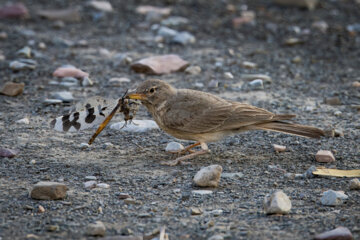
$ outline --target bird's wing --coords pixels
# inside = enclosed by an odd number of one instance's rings
[[[206,93],[188,90],[182,90],[177,93],[181,95],[175,98],[176,101],[170,102],[163,116],[163,124],[168,128],[174,130],[192,133],[202,133],[234,129],[244,127],[252,124],[271,120],[276,115],[261,108],[257,108],[253,106],[225,100],[216,96]]]

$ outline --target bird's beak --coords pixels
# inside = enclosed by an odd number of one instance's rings
[[[141,93],[130,93],[128,94],[127,94],[126,98],[139,100],[143,101],[148,99],[147,98],[145,94]]]

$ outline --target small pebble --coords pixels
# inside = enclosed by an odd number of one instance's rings
[[[191,215],[199,215],[203,214],[203,210],[201,208],[197,207],[192,207],[191,210]]]
[[[172,142],[168,143],[165,149],[166,152],[176,152],[180,151],[184,149],[184,146],[181,144],[177,142]]]
[[[159,28],[157,34],[159,36],[161,36],[165,38],[171,38],[175,37],[178,33],[177,31],[167,27],[162,26],[162,27]]]
[[[197,74],[201,73],[201,68],[198,66],[190,66],[186,68],[185,73],[193,75],[199,75]]]
[[[136,200],[132,198],[126,198],[125,200],[124,198],[124,203],[129,204],[136,204]]]
[[[188,19],[183,17],[177,16],[172,16],[168,17],[168,18],[161,21],[161,24],[167,26],[176,26],[184,24],[186,24],[190,21]]]
[[[282,152],[286,151],[286,146],[276,145],[278,144],[273,144],[273,147],[276,152]]]
[[[113,10],[113,8],[110,2],[106,1],[99,1],[93,0],[89,2],[88,1],[88,5],[97,10],[105,12],[112,12]]]
[[[172,40],[173,43],[184,45],[191,44],[196,42],[196,38],[191,34],[188,32],[179,32],[181,33],[177,33]]]
[[[108,83],[111,85],[115,86],[119,86],[124,83],[130,83],[131,81],[130,79],[126,78],[112,78],[110,79],[109,79]]]
[[[344,227],[337,227],[337,228],[330,231],[324,232],[315,236],[314,239],[315,240],[353,240],[353,238],[352,234],[348,228]]]
[[[44,213],[45,212],[45,208],[43,206],[39,205],[38,208],[38,212],[40,213]]]
[[[304,43],[305,42],[298,38],[289,38],[285,40],[284,44],[290,46],[292,46]]]
[[[264,203],[263,202],[264,209],[266,214],[288,214],[290,211],[292,206],[291,202],[289,198],[282,190],[279,190],[270,195],[269,194],[265,196]]]
[[[360,86],[360,82],[358,81],[356,81],[352,83],[352,87],[359,88]]]
[[[108,142],[106,142],[105,144],[104,142],[103,148],[105,149],[109,149],[114,148],[114,145],[112,143]]]
[[[46,44],[44,42],[40,42],[38,45],[39,48],[42,49],[46,49]]]
[[[248,83],[249,88],[252,90],[260,90],[264,89],[263,80],[261,79],[255,79]]]
[[[20,59],[10,62],[9,66],[12,70],[16,71],[25,70],[32,70],[36,68],[37,64],[37,62],[33,60],[29,59]]]
[[[193,182],[194,180],[195,185],[202,187],[217,187],[220,181],[220,179],[222,171],[222,167],[219,165],[210,165],[210,166],[202,168],[200,171],[198,171],[194,177]]]
[[[86,149],[90,147],[91,146],[87,143],[81,143],[79,147],[81,148],[79,149]]]
[[[323,33],[327,33],[325,32],[327,31],[329,26],[328,26],[327,22],[326,22],[322,20],[318,21],[316,21],[312,23],[312,27],[316,29],[317,29]]]
[[[92,181],[90,180],[95,181],[97,180],[96,176],[85,176],[85,180]]]
[[[36,164],[36,159],[35,161],[34,159],[29,162],[29,163],[33,165]]]
[[[71,92],[65,91],[59,91],[61,92],[56,92],[52,93],[52,97],[56,99],[62,100],[64,102],[71,102],[75,99],[74,98]]]
[[[110,187],[110,185],[105,183],[98,183],[96,186],[96,187],[105,189],[109,189]]]
[[[334,112],[334,115],[338,117],[342,115],[342,112],[338,110]]]
[[[95,188],[97,186],[97,182],[93,180],[89,181],[88,181],[84,183],[84,188],[89,189]]]
[[[17,51],[16,54],[22,57],[29,58],[31,58],[31,48],[27,46],[25,46],[25,47]]]
[[[350,190],[360,190],[360,183],[359,179],[355,178],[357,179],[352,179],[350,182]]]
[[[219,234],[215,235],[214,235],[207,239],[208,240],[224,240],[224,237],[221,235],[217,235]]]
[[[213,88],[217,88],[219,86],[219,82],[217,80],[213,79],[209,82],[208,87]]]
[[[24,119],[17,120],[16,123],[23,124],[24,124],[28,125],[30,122],[28,118],[22,118]]]
[[[240,179],[244,177],[244,174],[240,172],[236,172],[232,173],[223,173],[221,174],[221,178],[227,178],[236,179]]]
[[[234,77],[232,73],[230,72],[225,72],[224,75],[225,78],[228,79],[233,79]]]
[[[119,193],[118,196],[119,199],[127,199],[132,197],[127,193]]]
[[[242,73],[241,78],[247,81],[249,81],[257,79],[261,79],[265,82],[271,83],[272,82],[272,78],[270,76],[263,74],[243,74]]]
[[[334,162],[335,160],[335,158],[331,151],[324,150],[320,150],[316,153],[315,157],[317,162],[321,162],[326,163]]]
[[[1,148],[0,146],[0,157],[4,157],[11,158],[15,157],[18,154],[18,150],[16,150],[5,148]]]
[[[348,197],[343,191],[339,191],[329,190],[325,192],[324,191],[320,200],[322,205],[330,206],[334,206],[343,204],[344,201],[348,199]]]
[[[214,192],[210,190],[194,190],[193,189],[192,194],[197,195],[197,194],[200,195],[206,195],[211,194]]]
[[[0,31],[0,40],[3,40],[8,38],[8,37],[7,33],[2,31],[1,33]]]
[[[84,77],[81,82],[81,85],[85,87],[92,86],[94,84],[92,80],[88,77]]]
[[[332,97],[330,98],[325,98],[324,102],[329,105],[341,105],[341,101],[339,97]]]
[[[52,182],[38,182],[38,183],[34,185],[30,193],[31,198],[41,200],[53,200],[62,199],[66,197],[66,193],[68,189],[66,185],[62,183]]]
[[[97,222],[88,225],[87,227],[86,234],[92,236],[104,236],[106,231],[106,228],[103,222],[99,221],[95,221]]]
[[[252,69],[257,67],[257,64],[252,62],[247,61],[243,61],[245,62],[242,62],[242,66],[246,68]]]

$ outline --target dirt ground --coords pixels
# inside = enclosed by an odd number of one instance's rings
[[[7,33],[8,38],[0,40],[1,50],[6,59],[0,62],[0,82],[12,81],[25,83],[24,93],[16,97],[0,96],[0,146],[20,150],[15,158],[0,158],[0,239],[25,239],[32,233],[40,239],[82,239],[93,238],[84,234],[89,223],[100,220],[106,225],[106,236],[127,235],[145,235],[163,226],[171,239],[206,239],[218,234],[225,239],[310,239],[316,234],[342,226],[349,228],[355,239],[360,239],[360,191],[349,191],[349,178],[325,178],[295,179],[286,177],[285,173],[304,173],[311,165],[349,169],[360,169],[360,146],[359,89],[351,85],[360,79],[360,32],[349,32],[346,27],[352,24],[360,24],[360,5],[351,0],[323,1],[314,11],[293,7],[281,7],[266,1],[111,1],[115,12],[98,17],[98,12],[86,6],[86,1],[30,1],[24,1],[32,17],[25,20],[0,19],[0,30]],[[53,92],[65,90],[72,92],[76,100],[83,101],[92,96],[119,98],[127,88],[133,88],[144,80],[153,77],[133,72],[128,64],[118,63],[114,57],[99,53],[100,48],[108,49],[112,53],[123,53],[135,60],[154,55],[174,53],[202,69],[201,74],[193,75],[180,72],[157,77],[176,86],[207,91],[225,98],[249,103],[277,113],[292,113],[297,115],[296,122],[326,129],[334,128],[344,132],[344,136],[315,140],[268,132],[249,132],[209,144],[212,153],[192,160],[192,165],[170,167],[159,165],[162,160],[172,160],[174,156],[165,152],[166,143],[177,140],[158,129],[142,133],[133,133],[106,129],[89,149],[80,149],[80,144],[88,141],[94,130],[89,130],[78,133],[62,133],[51,130],[48,124],[51,119],[68,111],[65,105],[47,105],[43,102]],[[196,38],[196,42],[184,46],[147,40],[153,35],[150,24],[142,15],[135,13],[135,8],[143,4],[173,7],[171,15],[189,18],[189,23],[171,28],[191,32]],[[192,180],[198,169],[213,164],[221,164],[224,173],[239,172],[244,176],[240,178],[222,178],[219,187],[211,189],[213,193],[209,195],[195,195],[191,192],[197,189]],[[48,84],[54,79],[52,72],[62,64],[71,64],[89,73],[95,84],[89,87],[66,87]],[[29,189],[39,181],[63,181],[69,188],[67,199],[56,201],[40,201],[29,198]],[[68,23],[62,28],[53,28],[54,22],[40,18],[34,13],[39,9],[60,9],[75,6],[83,6],[81,22]],[[290,197],[293,206],[289,215],[265,215],[262,207],[264,196],[280,188]],[[8,64],[17,58],[16,51],[27,45],[43,55],[33,58],[39,63],[35,70],[13,72]],[[265,83],[264,90],[253,91],[240,88],[246,82],[240,77],[248,72],[271,75],[272,83]],[[344,204],[334,207],[323,206],[320,202],[321,193],[329,189],[345,191],[349,198]],[[256,23],[233,28],[232,19],[240,15],[245,6],[256,13]],[[316,163],[314,156],[319,149],[332,150],[337,161],[329,164]],[[85,176],[95,176],[99,181],[110,185],[109,189],[84,189]],[[108,80],[114,77],[126,77],[132,81],[117,87],[109,85]],[[64,46],[57,41],[58,37],[75,42],[86,40],[88,46]],[[325,33],[311,26],[314,21],[324,20],[330,26]],[[118,197],[122,191],[137,200],[136,204],[127,204]],[[303,42],[289,47],[283,43],[290,37],[300,38]],[[324,98],[339,97],[341,105],[324,104]],[[286,145],[288,150],[282,153],[275,153],[271,144]],[[143,106],[136,119],[152,119]],[[201,207],[205,213],[197,216],[191,215],[191,207]],[[241,65],[245,61],[255,62],[257,67],[249,70]],[[31,122],[27,125],[14,123],[27,116]],[[224,72],[232,72],[234,79],[225,79]],[[235,12],[229,12],[226,7],[229,3],[235,6]],[[38,49],[39,42],[45,42],[47,49]],[[38,205],[45,207],[45,213],[38,213]],[[211,80],[219,81],[219,87],[212,87]],[[112,147],[105,147],[104,143],[113,143]]]

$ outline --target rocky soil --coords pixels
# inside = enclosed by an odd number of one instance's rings
[[[350,190],[350,178],[304,177],[295,174],[302,174],[313,165],[341,169],[360,169],[360,163],[360,90],[360,4],[350,0],[322,1],[313,11],[292,6],[280,6],[268,1],[170,1],[111,1],[113,12],[108,12],[89,6],[86,1],[23,1],[29,12],[30,18],[0,19],[0,88],[7,82],[24,83],[23,93],[13,97],[0,94],[0,147],[19,151],[13,158],[0,157],[0,239],[88,239],[105,236],[145,236],[144,239],[159,238],[159,230],[164,226],[170,239],[311,239],[317,234],[340,226],[348,228],[355,239],[360,238],[360,190]],[[328,130],[336,129],[336,137],[328,137],[318,140],[267,132],[249,132],[209,144],[212,154],[196,157],[191,164],[172,167],[160,165],[161,161],[175,159],[174,155],[165,152],[166,143],[176,141],[186,145],[190,143],[175,139],[158,129],[141,132],[105,129],[90,147],[82,147],[81,143],[87,142],[95,130],[72,133],[57,132],[49,128],[49,121],[68,112],[70,107],[94,96],[118,98],[144,80],[155,76],[137,73],[131,69],[130,64],[142,58],[165,54],[176,54],[198,68],[157,76],[177,87],[190,88],[209,92],[225,98],[249,103],[277,113],[292,113],[297,115],[296,122]],[[136,7],[149,4],[173,9],[169,16],[180,16],[189,21],[167,26],[179,32],[184,31],[192,36],[180,44],[175,41],[171,31],[160,32],[161,20],[168,18],[158,13],[141,14],[136,12]],[[29,194],[32,188],[39,180],[65,184],[68,189],[66,197],[59,200],[35,200]],[[291,199],[291,209],[288,214],[265,214],[263,206],[264,197],[280,189]],[[222,175],[217,187],[198,187],[193,181],[195,174],[203,167],[214,164],[222,166]],[[51,74],[59,67],[70,64],[89,74],[90,84],[80,80],[67,84]],[[60,21],[40,17],[36,12],[41,9],[78,9],[79,19],[72,13]],[[335,206],[322,205],[322,193],[330,189],[344,192],[349,197]],[[314,159],[318,150],[331,150],[336,160],[330,163],[319,163]],[[11,70],[10,63],[27,56],[31,69]],[[71,92],[70,103],[58,100],[51,103],[48,99],[54,99],[54,93]],[[135,119],[152,119],[143,106]],[[286,151],[276,153],[272,144],[286,145]],[[254,78],[259,80],[254,82],[244,74],[265,74]],[[19,53],[26,45],[32,50],[28,57],[26,50]],[[8,1],[0,1],[1,8]],[[114,122],[122,119],[120,113]]]

